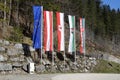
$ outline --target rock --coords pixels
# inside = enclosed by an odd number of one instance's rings
[[[0,39],[0,44],[4,43],[2,42],[4,41]]]
[[[35,49],[34,48],[30,46],[29,48],[31,52],[35,51]]]
[[[13,46],[17,49],[18,49],[22,50],[23,48],[22,44],[18,43]]]
[[[3,43],[6,47],[7,46],[11,43],[8,41],[4,40]]]
[[[11,65],[14,67],[22,67],[22,64],[18,62],[15,62]]]
[[[58,70],[62,72],[64,71],[65,67],[61,64],[62,65],[57,65]]]
[[[26,57],[27,62],[30,63],[32,62],[33,64],[33,61],[31,57]]]
[[[45,67],[46,71],[50,72],[51,71],[51,67],[53,66],[49,65],[45,65]]]
[[[22,67],[23,70],[27,72],[28,72],[28,63],[24,63]]]
[[[22,54],[19,58],[19,61],[23,62],[24,60],[25,62],[25,58]]]
[[[97,61],[95,60],[94,59],[91,63],[94,65],[97,65]]]
[[[18,57],[10,57],[10,59],[8,60],[15,62],[20,61],[20,58]]]
[[[85,70],[86,68],[89,72],[90,69],[90,66],[86,65]]]
[[[0,47],[0,52],[5,52],[5,48],[4,47]]]
[[[110,61],[120,64],[120,59],[112,55],[109,55],[108,61]]]
[[[85,72],[89,72],[89,71],[86,67],[84,71]]]
[[[7,64],[5,63],[0,63],[0,71],[5,71],[3,70],[8,71],[12,71],[12,65],[8,63]]]
[[[42,60],[43,65],[50,65],[51,64],[50,61],[49,61],[45,59],[46,60]]]
[[[43,65],[37,65],[39,66],[35,66],[35,70],[37,73],[41,72],[45,72],[45,66]]]
[[[89,63],[85,64],[88,66],[91,66],[92,65],[90,61]]]
[[[73,70],[77,70],[77,69],[76,65],[72,65],[71,68]]]
[[[63,70],[68,71],[70,70],[70,67],[67,65],[65,65],[65,69]]]
[[[13,48],[9,48],[7,51],[7,53],[9,56],[13,56],[18,54],[18,51],[17,50]]]
[[[7,61],[7,57],[3,56],[4,55],[0,55],[0,61]]]
[[[103,54],[103,60],[108,60],[109,56],[109,54]]]
[[[17,52],[20,54],[24,55],[24,51],[21,49],[22,50],[18,49]]]

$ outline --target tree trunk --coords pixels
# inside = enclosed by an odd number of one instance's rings
[[[7,26],[6,25],[6,0],[4,2],[4,22],[3,27]]]
[[[19,0],[17,0],[17,26],[19,26]]]
[[[9,16],[8,25],[10,25],[11,16],[12,4],[12,0],[10,0],[10,5]]]

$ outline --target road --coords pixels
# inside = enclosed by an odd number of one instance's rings
[[[0,75],[0,80],[120,80],[120,74],[103,74],[89,73],[77,73],[71,74],[73,73],[69,74],[27,74],[23,75],[19,74],[18,76],[18,74],[8,75]]]

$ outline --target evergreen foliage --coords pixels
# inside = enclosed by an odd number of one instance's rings
[[[14,26],[19,26],[24,27],[25,31],[31,33],[32,31],[33,18],[32,7],[34,5],[42,5],[44,6],[44,10],[50,10],[55,12],[58,11],[64,12],[65,14],[65,22],[69,22],[67,21],[67,17],[66,15],[70,14],[73,15],[77,16],[77,22],[79,17],[84,17],[86,20],[86,28],[93,31],[95,36],[100,36],[104,38],[112,39],[114,37],[112,36],[120,35],[120,10],[118,9],[119,10],[110,9],[110,6],[106,5],[103,5],[101,0],[12,0],[12,6],[10,18],[10,24]],[[2,17],[1,16],[5,16],[3,15],[4,7],[4,0],[1,0],[0,2],[0,21]],[[7,7],[6,11],[8,12],[9,10],[8,5],[10,5],[10,0],[7,0]],[[19,25],[15,25],[13,24],[18,24],[17,20],[16,22],[16,17],[19,21]],[[19,11],[17,12],[19,12],[18,14],[16,13],[18,16],[15,16],[15,12]],[[22,22],[22,18],[24,18],[24,22]],[[22,16],[21,21],[19,16]],[[8,13],[7,16],[9,15]],[[54,26],[55,28],[55,23]],[[55,18],[55,16],[53,17]],[[55,21],[55,19],[53,20]]]

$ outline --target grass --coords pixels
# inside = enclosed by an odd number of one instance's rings
[[[104,60],[100,60],[99,62],[93,70],[92,72],[97,73],[120,73],[120,64],[115,63],[113,62],[109,62]]]

